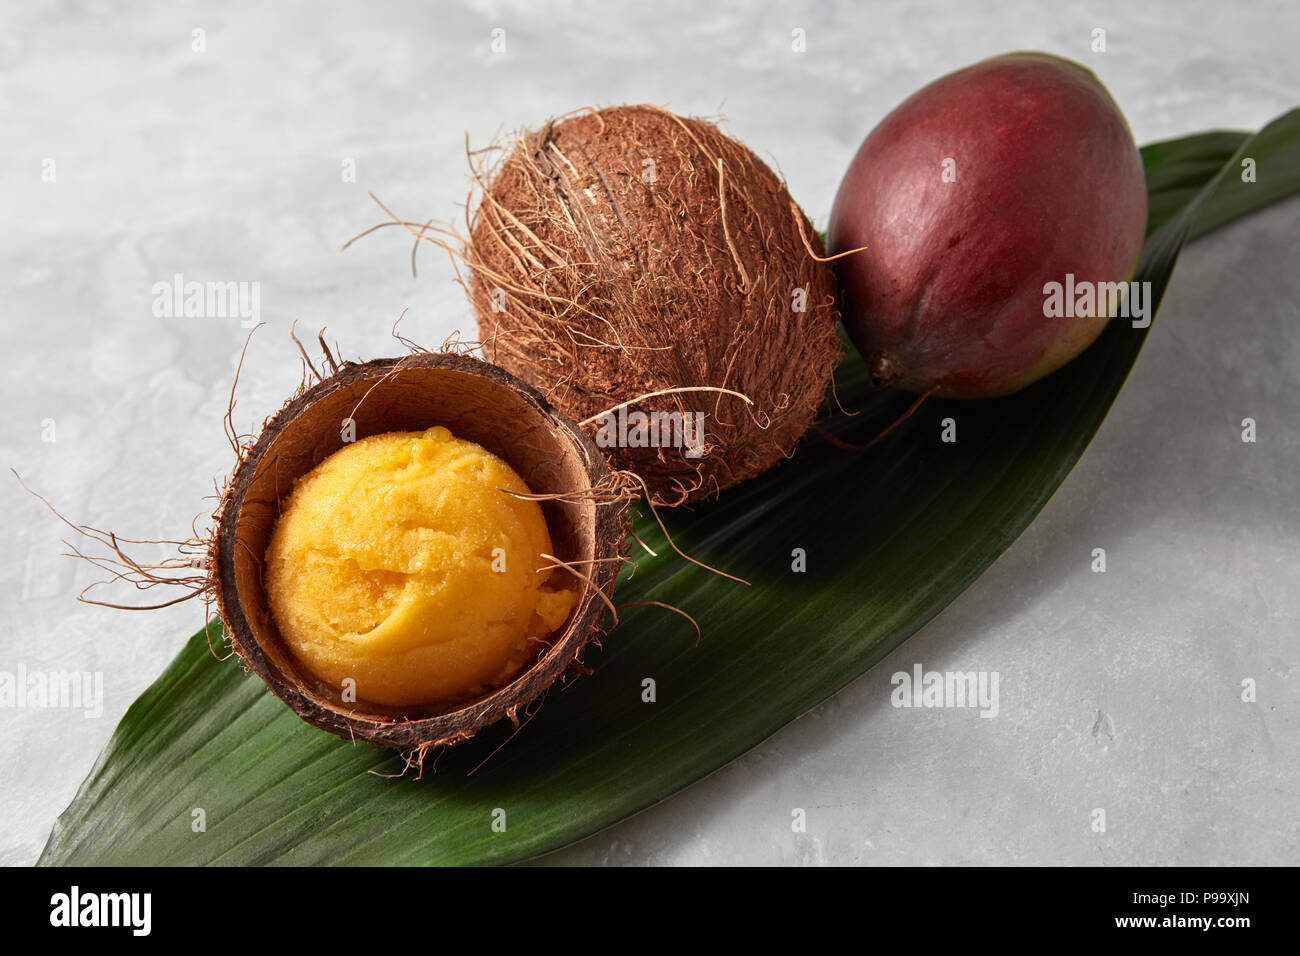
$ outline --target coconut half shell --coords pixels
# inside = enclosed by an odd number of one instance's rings
[[[346,364],[328,378],[297,396],[267,422],[259,438],[241,461],[226,489],[213,546],[217,606],[239,656],[304,720],[341,737],[365,739],[379,745],[422,753],[432,747],[460,742],[538,698],[575,660],[594,635],[613,590],[625,528],[624,507],[583,492],[609,483],[609,470],[594,443],[534,390],[498,367],[459,354],[419,353],[407,357]],[[354,421],[355,439],[390,431],[416,431],[442,424],[458,437],[477,443],[506,461],[536,494],[568,494],[569,499],[541,501],[556,556],[587,575],[591,581],[574,580],[581,597],[567,622],[535,660],[506,685],[473,699],[425,709],[398,709],[361,700],[350,703],[308,671],[286,646],[273,621],[263,584],[264,556],[282,503],[297,480],[342,446],[346,419]]]

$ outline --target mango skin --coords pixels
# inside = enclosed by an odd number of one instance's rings
[[[1013,393],[1062,366],[1092,343],[1110,318],[1104,314],[1050,319],[1044,315],[1045,285],[1054,281],[1125,282],[1132,278],[1140,254],[1147,220],[1147,192],[1141,158],[1125,118],[1105,87],[1083,66],[1045,53],[1014,53],[987,60],[938,79],[899,104],[863,141],[841,184],[831,214],[827,243],[831,254],[867,247],[834,263],[844,297],[844,323],[849,336],[869,364],[875,384],[959,398],[993,397]],[[955,182],[944,182],[945,159],[954,160]]]

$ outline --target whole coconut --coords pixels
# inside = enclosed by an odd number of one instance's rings
[[[1123,114],[1103,85],[1083,66],[1048,54],[1016,53],[987,60],[934,81],[901,103],[869,134],[851,163],[834,202],[827,241],[832,252],[867,247],[836,262],[845,297],[845,326],[879,384],[962,399],[1010,394],[1058,368],[1092,343],[1110,317],[1104,308],[1086,308],[1067,317],[1048,313],[1044,302],[1050,284],[1118,284],[1131,279],[1142,247],[1147,217],[1145,176],[1141,159]]]
[[[629,402],[625,411],[688,416],[702,425],[702,441],[641,446],[655,434],[636,431],[637,418],[610,443],[611,428],[595,435],[613,465],[639,474],[657,503],[676,504],[710,495],[762,472],[787,455],[815,417],[838,357],[836,284],[819,239],[779,178],[755,154],[708,122],[640,104],[585,112],[519,135],[493,173],[484,176],[464,256],[472,272],[470,292],[486,357],[540,390],[554,406],[580,422]],[[670,389],[687,389],[636,401],[641,396]],[[749,403],[716,389],[742,393]]]

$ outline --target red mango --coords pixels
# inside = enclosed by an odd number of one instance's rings
[[[1053,283],[1075,289],[1131,280],[1140,254],[1147,216],[1145,176],[1134,138],[1117,104],[1091,71],[1071,61],[1041,53],[1015,53],[984,61],[940,78],[909,97],[882,120],[860,146],[836,195],[827,236],[831,254],[866,247],[836,261],[848,334],[868,362],[875,384],[966,399],[1013,393],[1067,363],[1095,339],[1116,307],[1104,294],[1066,304],[1065,316],[1048,304]]]

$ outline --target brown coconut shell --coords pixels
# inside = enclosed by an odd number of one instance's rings
[[[485,356],[540,390],[558,408],[579,422],[655,390],[703,386],[737,390],[754,403],[704,390],[664,395],[631,406],[644,411],[704,413],[705,456],[688,458],[684,448],[603,448],[614,466],[640,474],[658,502],[672,504],[704,497],[759,474],[790,453],[818,412],[839,355],[837,288],[819,237],[782,182],[754,153],[709,122],[641,104],[586,112],[519,135],[495,170],[480,177],[481,196],[463,255],[472,274],[470,290]],[[803,311],[796,311],[796,289],[803,289]]]
[[[421,353],[403,358],[344,364],[335,374],[297,396],[266,423],[260,437],[242,459],[224,493],[210,559],[218,608],[238,655],[304,720],[331,733],[420,754],[439,745],[456,744],[535,700],[572,665],[595,634],[612,593],[625,529],[624,507],[587,492],[609,484],[610,473],[599,451],[586,435],[531,388],[499,368],[462,355]],[[352,418],[357,439],[389,431],[445,426],[457,437],[478,443],[510,464],[534,494],[567,496],[541,502],[556,555],[590,579],[574,581],[582,594],[567,622],[532,663],[507,684],[473,699],[422,709],[400,709],[361,700],[349,703],[300,664],[281,638],[270,612],[263,584],[263,558],[282,504],[298,478],[343,446],[343,422]]]

